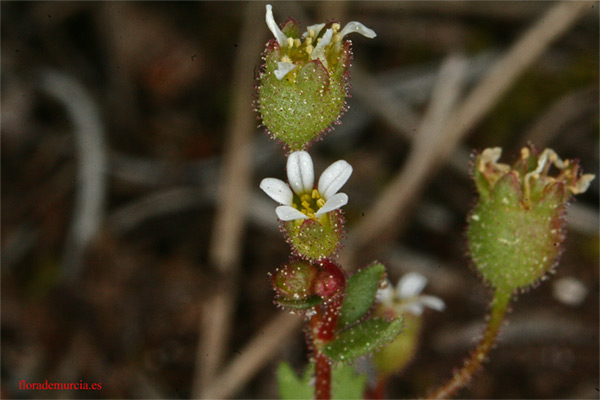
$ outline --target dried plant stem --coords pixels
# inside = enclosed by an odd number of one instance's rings
[[[192,391],[194,397],[200,396],[201,388],[213,380],[224,358],[228,340],[232,327],[232,315],[234,310],[236,294],[236,283],[244,223],[252,171],[252,151],[251,142],[256,118],[247,103],[252,94],[251,80],[253,75],[253,67],[264,41],[264,32],[258,33],[255,27],[256,21],[261,19],[263,5],[258,3],[249,3],[246,9],[241,35],[240,52],[236,61],[232,86],[234,90],[234,99],[231,111],[231,118],[225,153],[219,197],[209,255],[210,264],[224,277],[221,281],[227,281],[227,287],[217,287],[214,296],[207,300],[203,308],[203,317],[200,329],[200,341],[197,352],[196,367]]]
[[[491,306],[491,310],[487,326],[482,338],[476,348],[465,362],[462,368],[456,372],[450,380],[427,397],[429,399],[443,399],[451,397],[460,389],[467,384],[486,358],[493,346],[500,330],[513,295],[509,292],[504,292],[496,290]]]

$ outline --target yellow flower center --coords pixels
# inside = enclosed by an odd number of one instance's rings
[[[325,203],[325,199],[321,197],[321,196],[317,189],[313,189],[311,193],[306,193],[299,196],[295,197],[292,206],[300,211],[311,219],[316,220],[316,213]]]

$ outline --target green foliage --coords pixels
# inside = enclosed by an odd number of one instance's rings
[[[328,343],[323,347],[322,352],[333,361],[340,362],[350,362],[362,356],[365,356],[386,343],[394,339],[400,332],[402,328],[402,319],[398,318],[390,322],[380,318],[375,318],[363,322],[341,333],[332,341]]]
[[[284,400],[301,399],[314,399],[315,386],[310,384],[314,374],[314,364],[309,365],[306,369],[302,377],[298,377],[289,364],[282,361],[277,370],[277,379],[280,397]],[[332,373],[332,399],[336,400],[351,399],[362,399],[366,384],[366,376],[356,374],[353,367],[344,365],[340,365],[333,368]]]
[[[277,370],[277,379],[280,398],[284,400],[299,399],[314,399],[315,387],[310,385],[310,381],[313,375],[313,368],[307,368],[307,369],[301,378],[297,376],[289,364],[285,362],[281,362]]]
[[[377,263],[354,274],[348,281],[347,285],[346,296],[342,304],[340,316],[338,320],[338,328],[341,329],[357,321],[361,318],[368,312],[372,305],[382,277],[385,271],[385,267],[381,263]]]
[[[320,304],[323,300],[320,296],[314,295],[303,299],[294,300],[292,299],[286,299],[279,297],[275,299],[276,303],[285,308],[297,310],[304,310],[312,308]]]
[[[346,399],[350,400],[357,399],[355,400],[363,399],[363,396],[367,381],[367,376],[356,374],[352,366],[344,365],[340,365],[333,368],[332,377],[332,398],[341,400]]]

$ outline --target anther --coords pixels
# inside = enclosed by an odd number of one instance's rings
[[[312,199],[316,199],[320,198],[320,197],[319,193],[317,189],[313,189],[313,190],[311,194]]]
[[[333,23],[331,27],[334,33],[338,31],[341,27],[339,23]]]
[[[287,39],[287,45],[288,47],[292,47],[294,44],[294,39],[289,37]]]
[[[306,50],[307,54],[310,55],[311,55],[311,54],[313,50],[313,46],[311,45],[307,45]]]
[[[323,198],[319,198],[316,202],[316,203],[320,208],[324,206],[325,204],[325,200]]]
[[[301,44],[301,40],[297,38],[295,39],[294,40],[294,45],[295,47],[299,47]]]

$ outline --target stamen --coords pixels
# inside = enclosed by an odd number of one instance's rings
[[[300,47],[301,43],[301,40],[297,38],[295,39],[294,40],[294,46],[296,47]]]
[[[310,209],[310,204],[306,201],[302,201],[301,205],[306,209]]]
[[[309,55],[311,55],[313,51],[313,46],[311,45],[307,45],[306,49],[306,53]]]
[[[325,204],[325,200],[323,198],[319,198],[316,202],[316,204],[320,207],[318,208],[322,208]]]
[[[341,27],[339,23],[333,23],[331,27],[334,33],[339,31]]]
[[[288,47],[292,47],[294,43],[294,39],[290,37],[288,37],[286,41]]]
[[[313,189],[312,193],[311,194],[312,199],[319,199],[320,197],[320,195],[317,189]]]
[[[314,29],[309,29],[308,34],[309,32],[309,37],[313,37],[315,36],[315,32]]]

